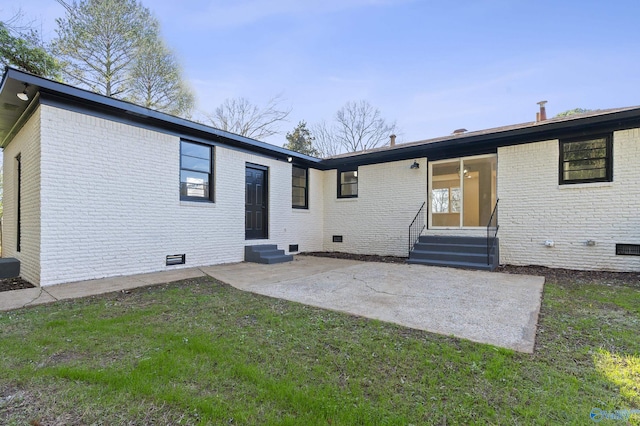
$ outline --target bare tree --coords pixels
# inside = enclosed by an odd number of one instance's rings
[[[382,117],[380,111],[365,100],[355,102],[348,102],[337,112],[335,117],[337,126],[335,137],[344,149],[349,152],[364,151],[383,145],[396,130],[396,123],[387,123]]]
[[[278,107],[282,100],[281,96],[276,96],[268,101],[267,105],[262,109],[252,103],[245,98],[226,99],[220,106],[216,108],[215,113],[207,116],[212,125],[217,128],[243,136],[259,140],[263,140],[280,132],[279,127],[280,122],[285,121],[290,113],[291,109],[286,110]]]
[[[337,111],[332,125],[322,122],[313,126],[313,132],[316,138],[316,147],[321,153],[323,157],[336,155],[341,152],[351,152],[366,151],[383,145],[389,141],[389,136],[397,132],[397,127],[395,122],[388,123],[381,115],[380,111],[365,100],[353,101],[346,103],[341,109]]]
[[[340,146],[335,137],[332,131],[325,121],[313,125],[311,130],[315,138],[315,148],[319,151],[320,157],[324,158],[337,155],[340,151]]]
[[[131,83],[130,88],[130,95],[127,99],[143,106],[176,115],[189,116],[193,108],[195,101],[194,95],[182,80],[180,66],[175,56],[159,41],[152,43],[146,42],[140,47],[130,72]]]

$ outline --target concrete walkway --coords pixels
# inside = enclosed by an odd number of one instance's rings
[[[28,289],[0,292],[0,311],[6,311],[31,306],[49,303],[62,300],[85,297],[118,291],[127,290],[146,286],[199,277],[207,275],[197,268],[190,268],[171,271],[117,277],[69,283]]]
[[[62,300],[89,296],[208,275],[242,290],[328,309],[399,324],[408,327],[467,339],[530,353],[533,351],[544,278],[540,277],[460,270],[425,266],[351,261],[318,257],[296,256],[293,262],[271,265],[248,263],[229,264],[87,281],[0,293],[0,311],[4,311]]]
[[[394,323],[408,327],[467,339],[529,353],[533,352],[544,279],[539,277],[401,264],[370,263],[314,257],[297,256],[293,262],[271,265],[247,263],[220,265],[201,268],[206,273],[241,290]]]

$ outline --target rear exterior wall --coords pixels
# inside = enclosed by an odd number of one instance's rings
[[[587,270],[640,271],[640,257],[616,255],[616,243],[640,244],[640,216],[637,211],[640,198],[640,172],[638,160],[640,156],[640,129],[617,131],[613,134],[613,182],[564,185],[559,185],[559,140],[553,140],[501,148],[498,151],[499,230],[501,263],[517,265],[540,265],[550,267]],[[554,241],[554,247],[544,246],[547,240]],[[587,245],[588,240],[596,241],[594,246]]]
[[[322,194],[321,173],[311,170],[310,209],[306,211],[294,211],[291,206],[291,165],[285,162],[219,146],[214,147],[214,183],[215,203],[181,201],[179,193],[180,159],[180,137],[49,106],[42,106],[41,249],[40,284],[44,285],[114,276],[241,261],[244,257],[244,246],[250,244],[277,244],[286,250],[289,244],[299,244],[301,251],[321,250],[322,243],[322,198],[313,194]],[[268,239],[244,241],[245,166],[248,162],[268,167],[270,228]],[[166,255],[186,254],[186,265],[165,266]]]
[[[358,167],[358,198],[338,198],[337,180],[339,176],[336,170],[325,171],[324,188],[324,250],[362,254],[408,256],[408,228],[425,199],[427,192],[427,158],[418,158],[419,168],[411,169],[414,159]],[[333,242],[333,235],[342,236],[343,242],[339,243]]]

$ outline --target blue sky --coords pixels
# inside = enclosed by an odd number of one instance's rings
[[[197,94],[198,109],[211,112],[226,98],[245,97],[257,105],[264,105],[270,97],[281,94],[292,111],[288,121],[282,125],[283,134],[267,141],[282,146],[285,132],[292,130],[300,119],[312,123],[331,120],[337,110],[348,101],[364,99],[379,108],[386,119],[395,120],[400,128],[399,143],[447,135],[457,128],[476,130],[534,120],[538,101],[547,100],[548,115],[575,108],[602,109],[640,104],[640,4],[637,0],[529,1],[508,0],[442,1],[399,0],[247,0],[184,1],[144,0],[143,4],[160,20],[164,39],[180,58],[186,79]],[[22,0],[13,5],[0,6],[0,19],[5,19],[19,8],[40,27],[46,40],[55,36],[55,18],[63,16],[63,9],[53,0]]]

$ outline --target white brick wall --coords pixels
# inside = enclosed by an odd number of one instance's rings
[[[613,153],[613,182],[560,186],[558,182],[559,144],[557,140],[500,148],[498,152],[498,181],[501,263],[520,265],[538,265],[576,269],[595,270],[640,271],[640,256],[615,256],[615,243],[640,244],[640,216],[637,211],[640,198],[640,170],[637,165],[640,154],[640,129],[614,132]],[[544,246],[545,240],[553,240],[556,247],[550,248]],[[586,246],[587,239],[596,241],[596,246]]]
[[[36,284],[48,285],[57,283],[243,260],[245,244],[272,243],[287,251],[289,244],[298,244],[300,251],[328,250],[367,254],[407,256],[408,226],[427,195],[427,158],[419,158],[420,169],[410,169],[413,159],[358,167],[359,195],[354,199],[337,199],[337,171],[309,170],[309,210],[291,208],[291,164],[219,146],[215,148],[215,203],[182,202],[179,198],[179,137],[48,106],[40,106],[4,151],[4,191],[3,256],[20,258],[23,277]],[[640,243],[640,216],[637,211],[640,188],[637,160],[640,156],[640,128],[614,133],[614,179],[613,183],[558,186],[558,140],[500,148],[498,152],[498,194],[500,198],[500,219],[501,263],[522,265],[531,264],[578,269],[640,270],[640,257],[615,256],[615,243]],[[247,162],[269,167],[269,240],[244,241],[245,166]],[[16,253],[15,155],[22,153],[22,251]],[[187,265],[165,267],[165,255],[186,253]],[[467,233],[463,230],[437,230],[429,233]],[[332,235],[343,235],[343,243],[332,243]],[[544,240],[555,240],[555,248],[544,248]],[[586,246],[586,240],[596,240],[596,247]]]
[[[323,218],[324,206],[324,172],[313,169],[309,169],[308,174],[309,183],[308,196],[308,203],[309,209],[291,209],[281,212],[285,217],[289,213],[288,225],[282,235],[281,243],[283,249],[287,250],[289,244],[299,244],[299,252],[319,251],[323,250],[323,238],[324,222]],[[282,184],[291,186],[291,172],[289,172],[289,179]],[[291,198],[290,191],[286,194]]]
[[[40,128],[41,110],[37,109],[3,152],[4,181],[2,231],[2,257],[15,257],[21,261],[21,276],[29,282],[36,284],[40,281],[40,157]],[[16,252],[17,244],[17,161],[15,157],[21,154],[21,169],[22,173],[21,186],[21,252]]]
[[[237,261],[243,261],[245,244],[274,243],[286,250],[289,244],[300,244],[300,250],[310,251],[322,249],[322,172],[310,171],[311,190],[310,211],[298,211],[291,208],[291,164],[222,147],[215,147],[215,203],[182,202],[179,198],[179,138],[150,130],[47,106],[42,106],[41,150],[42,154],[42,222],[40,264],[22,264],[25,279],[28,271],[34,282],[46,285],[72,281]],[[270,220],[269,239],[249,242],[244,240],[245,162],[269,166],[269,206]],[[186,253],[187,265],[165,267],[165,255]],[[27,137],[20,134],[7,148],[5,158],[18,148]],[[31,127],[37,132],[37,122]],[[34,225],[28,226],[37,233]]]
[[[324,249],[328,251],[337,251],[364,254],[407,256],[408,248],[408,228],[419,208],[425,200],[427,192],[427,158],[417,159],[420,164],[420,169],[410,169],[414,159],[373,165],[362,166],[358,167],[358,198],[337,199],[337,170],[325,171],[324,188]],[[343,235],[343,243],[332,243],[332,235]]]

